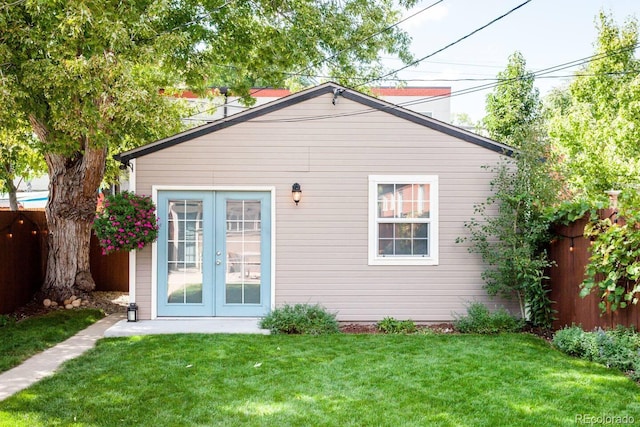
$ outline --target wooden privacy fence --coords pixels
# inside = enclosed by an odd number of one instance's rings
[[[627,308],[619,309],[615,312],[603,314],[598,305],[600,300],[595,291],[584,298],[579,297],[580,285],[585,280],[585,269],[589,261],[590,254],[589,250],[590,244],[589,240],[583,236],[584,226],[588,223],[588,218],[584,218],[566,226],[556,226],[555,232],[558,238],[551,243],[549,253],[550,259],[555,261],[555,266],[550,268],[549,273],[551,288],[550,298],[555,302],[553,308],[557,311],[554,323],[554,328],[559,329],[565,326],[574,324],[581,325],[584,330],[591,330],[598,327],[607,328],[613,328],[618,325],[633,326],[637,328],[640,324],[640,306],[631,304]],[[613,209],[607,209],[600,212],[601,219],[613,215]]]
[[[42,284],[45,276],[48,247],[47,242],[48,234],[44,210],[21,210],[17,212],[7,211],[0,211],[0,314],[10,313],[29,301]],[[128,280],[129,258],[127,252],[118,252],[103,256],[96,237],[92,235],[90,250],[91,271],[98,291],[115,291],[128,292]]]

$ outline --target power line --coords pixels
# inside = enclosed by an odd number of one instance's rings
[[[527,78],[542,78],[551,73],[586,64],[592,62],[603,59],[618,53],[637,48],[640,43],[631,46],[593,55],[533,72],[526,75],[503,80],[496,83],[490,83],[456,91],[447,96],[438,96],[429,98],[425,98],[421,101],[413,101],[401,104],[400,106],[414,105],[420,103],[437,101],[445,97],[450,97],[463,95],[493,88],[503,84]],[[635,73],[631,71],[619,74],[623,75]],[[619,73],[606,73],[606,75],[615,75]]]
[[[382,80],[386,77],[393,75],[400,71],[417,64],[455,45],[507,16],[533,0],[527,0],[507,12],[495,18],[486,24],[480,27],[451,43],[426,56],[412,62],[396,70],[390,72],[384,75],[360,84],[355,87],[360,87],[368,85],[373,82]],[[444,0],[439,0],[430,5],[402,20],[359,41],[358,43],[368,40],[376,35],[393,28],[403,22],[429,9],[442,2]],[[305,68],[296,74],[300,74],[307,70],[315,68],[322,63],[331,59],[349,49],[353,48],[353,45],[338,52],[333,55]],[[208,112],[226,104],[222,104],[213,106],[196,114],[200,114]],[[265,89],[262,88],[253,93],[253,95]],[[231,102],[236,102],[239,100],[235,100]]]
[[[472,64],[472,63],[445,61],[438,61],[430,60],[426,63],[433,64],[455,65],[460,66],[467,66],[477,68],[485,68],[502,69],[504,65],[497,65],[491,65],[488,63],[482,64],[478,63]],[[397,58],[389,57],[382,57],[382,59],[390,60],[394,60]]]
[[[507,12],[495,18],[486,24],[476,29],[462,37],[435,51],[398,69],[372,80],[362,84],[361,86],[365,86],[375,81],[383,80],[386,77],[394,75],[398,72],[415,65],[457,44],[502,19],[524,6],[533,0],[526,0],[526,1],[513,8]]]
[[[520,76],[492,83],[485,84],[457,91],[451,92],[451,94],[431,97],[426,97],[393,105],[386,106],[383,110],[391,110],[418,104],[432,102],[451,97],[464,95],[493,88],[503,84],[528,78],[534,78],[572,67],[603,59],[610,56],[639,47],[640,42],[631,46],[597,54],[560,64]],[[257,119],[251,120],[254,122],[298,122],[323,120],[333,118],[355,116],[370,113],[381,110],[374,108],[368,108],[362,110],[349,113],[340,113],[315,116],[295,117],[284,119],[261,120]],[[633,72],[629,72],[625,74],[633,74]]]

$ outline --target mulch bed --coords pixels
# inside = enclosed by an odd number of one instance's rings
[[[379,330],[378,330],[375,324],[370,324],[346,323],[340,325],[340,331],[347,334],[384,334]],[[429,329],[431,332],[441,334],[454,334],[458,333],[452,323],[438,323],[440,324],[420,325],[417,327],[420,329]],[[549,342],[553,340],[554,331],[550,329],[538,328],[528,325],[523,329],[523,333],[529,333],[540,337]]]
[[[375,324],[369,324],[350,323],[346,324],[341,324],[340,327],[341,332],[349,334],[380,334],[384,333],[377,328]],[[445,334],[456,333],[452,323],[439,323],[441,324],[425,325],[419,325],[418,329],[429,329],[435,333],[441,333]]]
[[[128,299],[127,293],[119,292],[109,292],[95,291],[90,294],[87,305],[80,308],[93,308],[102,310],[106,315],[114,313],[125,313],[127,308],[126,303]],[[53,308],[44,306],[41,301],[34,300],[7,315],[17,321],[20,321],[28,318],[42,315],[55,310],[65,310],[65,308],[60,306]]]

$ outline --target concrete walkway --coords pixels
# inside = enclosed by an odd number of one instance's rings
[[[120,321],[105,331],[104,337],[118,337],[142,335],[171,334],[182,333],[205,333],[209,334],[216,333],[247,334],[269,334],[268,330],[260,329],[258,325],[260,318],[230,318],[219,317],[215,318],[192,318],[143,320],[136,322],[127,322],[125,319]]]
[[[202,319],[198,318],[149,320],[136,322],[127,322],[123,313],[115,313],[104,318],[63,342],[41,353],[34,356],[15,368],[0,374],[0,401],[26,388],[45,377],[52,375],[62,363],[80,355],[94,346],[97,340],[103,337],[118,337],[155,334],[193,333],[231,333],[254,334],[270,334],[267,330],[260,329],[258,325],[259,318],[216,318]]]
[[[105,331],[123,318],[124,314],[112,314],[102,319],[68,339],[28,359],[20,365],[10,370],[0,374],[0,401],[26,388],[45,377],[52,375],[59,366],[64,362],[80,355],[94,346],[96,341],[103,337]]]

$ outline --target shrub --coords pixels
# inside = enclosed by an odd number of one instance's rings
[[[315,335],[335,333],[339,333],[339,326],[335,314],[330,313],[323,307],[319,305],[302,304],[286,305],[275,309],[260,321],[260,327],[264,329],[268,329],[274,334],[306,334]]]
[[[635,329],[619,326],[615,329],[606,331],[600,330],[593,332],[586,332],[576,325],[562,329],[555,334],[553,340],[554,345],[561,351],[569,355],[600,363],[608,367],[615,368],[628,373],[636,381],[640,380],[640,336]]]
[[[595,348],[596,348],[595,336],[587,334],[579,326],[575,326],[568,327],[556,332],[553,338],[553,343],[558,349],[567,354],[573,356],[588,359],[590,360],[596,352]]]
[[[388,334],[408,334],[415,333],[417,330],[415,323],[411,319],[405,320],[398,320],[392,317],[386,317],[378,322],[375,326],[382,332]]]
[[[595,290],[600,300],[599,307],[603,313],[610,311],[614,312],[620,308],[624,309],[631,304],[637,304],[640,299],[640,253],[637,249],[640,245],[640,211],[637,190],[630,192],[623,192],[620,196],[620,208],[616,215],[625,220],[620,222],[611,218],[600,219],[596,216],[588,223],[584,230],[584,236],[591,240],[589,263],[585,272],[586,278],[582,284],[581,296],[585,297]]]
[[[522,329],[523,324],[522,320],[516,318],[503,308],[492,313],[486,306],[478,302],[474,302],[467,307],[467,316],[458,316],[454,323],[457,330],[462,333],[494,334],[504,332],[516,332]]]

